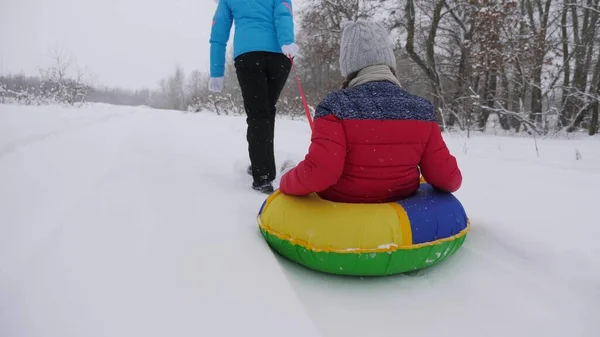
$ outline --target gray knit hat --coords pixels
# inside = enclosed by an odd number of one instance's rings
[[[342,30],[343,28],[340,46],[340,67],[342,75],[345,77],[368,66],[375,65],[387,65],[396,71],[396,59],[391,45],[388,38],[388,31],[379,23],[368,21],[357,21],[355,22],[348,22],[343,25]]]

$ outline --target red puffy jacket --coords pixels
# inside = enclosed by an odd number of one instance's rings
[[[454,192],[461,186],[462,177],[455,158],[450,154],[435,120],[435,111],[431,102],[407,92],[391,82],[377,81],[360,85],[353,88],[335,91],[328,95],[317,108],[310,147],[305,159],[281,178],[280,191],[285,194],[301,196],[316,192],[324,199],[340,202],[363,203],[391,202],[410,196],[417,191],[421,174],[428,183],[443,191]]]

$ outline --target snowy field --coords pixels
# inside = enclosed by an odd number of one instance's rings
[[[338,277],[308,271],[272,254],[259,233],[254,217],[264,197],[249,189],[250,178],[244,174],[247,163],[244,117],[227,117],[95,104],[81,109],[0,105],[0,337],[55,337],[342,336],[428,336],[493,337],[539,336],[600,337],[600,263],[598,195],[600,188],[600,139],[538,140],[539,158],[532,139],[480,136],[466,139],[458,135],[446,135],[446,140],[458,160],[464,176],[464,185],[456,195],[463,203],[474,227],[460,252],[421,275],[366,279]],[[303,159],[309,140],[309,126],[302,121],[279,120],[276,129],[276,161]]]

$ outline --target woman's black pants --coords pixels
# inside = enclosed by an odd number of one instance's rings
[[[276,175],[276,170],[274,154],[274,130],[276,110],[276,104],[289,76],[291,66],[291,62],[284,54],[267,52],[250,52],[238,56],[235,60],[236,73],[240,85],[247,117],[247,134],[248,148],[254,182],[259,183],[274,181]]]

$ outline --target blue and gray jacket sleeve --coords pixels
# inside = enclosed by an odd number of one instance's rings
[[[278,40],[280,47],[290,44],[295,42],[294,31],[293,13],[292,0],[274,0],[274,14],[275,24],[277,35]]]
[[[210,77],[223,77],[225,72],[226,49],[233,21],[233,16],[226,0],[220,0],[213,18],[210,40]]]

